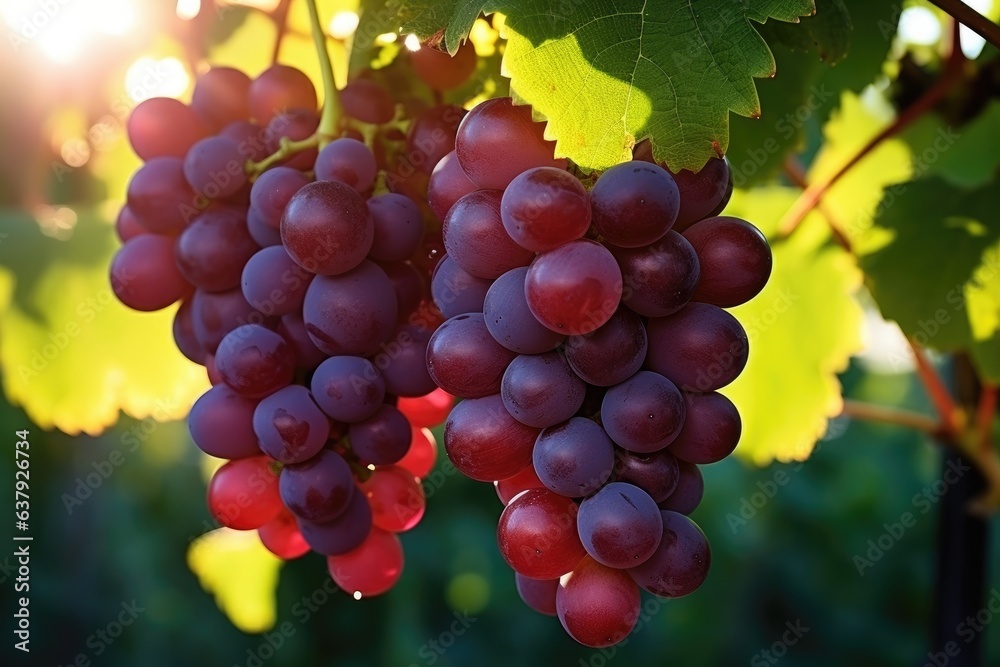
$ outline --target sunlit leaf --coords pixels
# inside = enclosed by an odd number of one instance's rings
[[[479,2],[412,0],[404,5],[405,30],[412,30],[422,37],[441,35],[450,52],[454,52],[481,11],[501,11],[506,17],[504,36],[508,39],[502,72],[511,78],[511,93],[548,120],[547,136],[557,141],[557,152],[586,168],[605,168],[628,158],[634,142],[651,136],[655,156],[676,168],[698,169],[715,153],[724,153],[728,145],[728,112],[751,116],[761,113],[752,78],[772,75],[775,63],[764,41],[751,25],[771,19],[793,21],[814,11],[812,0],[758,0],[737,4],[713,0],[695,5],[675,0],[660,3],[595,1],[554,6],[550,11],[538,11],[538,5],[524,0],[486,0]]]
[[[853,257],[831,242],[826,224],[814,213],[788,240],[773,244],[774,268],[769,283],[757,297],[732,311],[745,327],[749,336],[750,356],[746,369],[736,381],[722,390],[739,407],[745,428],[736,454],[757,464],[807,459],[816,441],[825,433],[828,420],[842,410],[841,388],[836,374],[845,369],[851,355],[860,349],[863,312],[854,295],[862,279]],[[750,220],[769,236],[776,230],[779,219],[797,197],[797,190],[776,187],[736,192],[726,213]]]
[[[0,230],[7,236],[0,241],[0,287],[4,288],[0,296],[0,364],[5,395],[14,403],[22,405],[34,422],[45,428],[56,427],[68,433],[98,433],[117,420],[120,409],[137,418],[176,419],[184,416],[197,396],[208,387],[204,369],[186,360],[178,351],[172,337],[173,308],[155,313],[135,313],[119,303],[109,287],[108,267],[117,243],[111,226],[89,211],[81,211],[67,241],[44,236],[31,216],[10,212],[0,213]]]
[[[246,632],[261,633],[273,627],[276,619],[276,595],[282,561],[267,550],[261,543],[255,531],[237,531],[221,527],[199,537],[190,544],[187,556],[188,566],[196,575],[202,587],[215,597],[217,605],[236,627]]]

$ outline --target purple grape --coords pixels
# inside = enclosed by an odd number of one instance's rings
[[[384,87],[373,81],[362,79],[358,79],[351,82],[339,92],[340,103],[346,115],[369,124],[382,125],[391,121],[395,114],[395,106],[391,95]]]
[[[470,181],[460,166],[454,150],[443,157],[433,169],[428,185],[428,191],[427,195],[430,208],[439,221],[443,221],[449,211],[459,199],[477,189],[474,183]]]
[[[538,354],[553,350],[565,340],[565,335],[550,329],[537,320],[528,305],[525,295],[525,284],[528,272],[525,266],[508,271],[498,278],[489,289],[483,302],[483,315],[488,329],[496,341],[511,351],[523,354]]]
[[[357,495],[364,499],[364,494],[355,494],[355,485],[350,467],[341,455],[331,450],[321,449],[318,454],[302,463],[286,465],[282,469],[279,480],[279,490],[284,505],[298,518],[313,522],[329,522],[341,515],[347,508],[353,496]]]
[[[684,421],[684,402],[681,393],[671,381],[659,374],[648,371],[640,371],[629,379],[609,389],[603,400],[601,408],[601,420],[611,439],[622,448],[639,453],[647,453],[659,450],[670,444],[678,436]]]
[[[266,125],[275,115],[290,109],[316,109],[318,105],[316,91],[309,77],[296,68],[275,63],[252,81],[248,93],[248,99],[251,115],[260,125]]]
[[[740,416],[735,406],[728,398],[716,392],[701,394],[684,392],[685,420],[682,430],[670,447],[670,452],[679,459],[696,464],[708,464],[720,461],[732,453],[738,444],[742,428]]]
[[[649,349],[646,364],[648,368],[667,377],[685,391],[705,392],[719,389],[733,381],[745,367],[748,357],[748,340],[745,332],[735,317],[718,307],[702,303],[691,302],[672,316],[650,320],[647,326]]]
[[[758,229],[742,219],[722,216],[705,219],[687,229],[683,234],[696,251],[702,271],[692,299],[722,307],[733,307],[749,301],[763,289],[770,275],[772,266],[772,255],[766,239]]]
[[[497,190],[477,190],[462,197],[452,206],[444,220],[442,228],[446,252],[462,269],[471,274],[482,278],[493,279],[514,268],[528,265],[534,256],[532,252],[521,247],[512,240],[504,228],[500,214],[501,191]]]
[[[375,356],[373,361],[381,370],[388,393],[401,397],[419,397],[434,391],[436,384],[429,373],[426,361],[429,341],[431,335],[428,329],[412,325],[404,325],[398,329],[393,337],[385,347],[385,351]]]
[[[614,445],[601,426],[591,420],[579,417],[574,417],[558,426],[545,428],[538,436],[532,455],[533,465],[540,479],[547,488],[561,495],[574,498],[586,496],[600,488],[610,477],[614,464]]]
[[[359,547],[372,531],[372,514],[370,506],[363,493],[353,493],[343,512],[331,521],[321,523],[299,519],[298,525],[303,538],[314,551],[329,556],[345,554]]]
[[[369,254],[371,258],[381,262],[392,262],[406,260],[416,252],[423,236],[423,221],[420,209],[412,200],[400,194],[388,193],[370,198],[368,205],[374,225],[374,238]]]
[[[279,390],[263,399],[256,407],[253,418],[253,427],[259,441],[260,449],[270,457],[286,464],[302,463],[316,455],[325,445],[330,433],[329,418],[319,409],[306,388],[299,385],[291,385]]]
[[[318,129],[320,119],[318,114],[313,108],[294,108],[275,116],[267,124],[268,153],[272,154],[280,150],[282,138],[291,141],[301,141],[312,137]],[[314,166],[319,151],[315,148],[308,148],[282,160],[281,164],[285,166],[300,170],[307,170]]]
[[[646,561],[656,550],[662,537],[663,525],[660,511],[652,498],[639,487],[624,482],[611,482],[582,501],[577,519],[578,528],[582,543],[590,556],[605,566],[622,569],[636,566]]]
[[[350,356],[334,356],[319,364],[314,373],[311,382],[312,393],[317,403],[327,415],[338,421],[350,423],[363,421],[374,415],[382,404],[386,393],[385,384],[381,374],[371,361],[360,357]]]
[[[581,335],[595,330],[608,321],[618,308],[622,293],[622,277],[617,262],[605,247],[591,240],[580,239],[539,255],[532,263],[528,271],[525,284],[525,295],[532,314],[544,325],[556,332],[569,335]]]
[[[489,482],[508,478],[532,464],[532,453],[538,430],[521,424],[508,414],[498,394],[482,398],[468,399],[460,402],[452,410],[445,424],[444,435],[445,447],[452,464],[464,475],[478,481]]]
[[[529,426],[540,428],[554,426],[573,417],[582,406],[586,391],[586,385],[572,370],[558,351],[535,355],[520,355],[511,362],[503,375],[501,387],[501,396],[506,408],[515,419]]]
[[[414,121],[407,136],[408,161],[429,175],[440,160],[455,150],[455,140],[458,127],[467,113],[461,106],[449,104],[432,107],[422,112]]]
[[[678,459],[679,475],[675,490],[663,501],[657,504],[661,509],[675,511],[686,515],[694,511],[700,503],[704,493],[704,482],[702,474],[697,465]]]
[[[724,209],[730,198],[733,190],[733,176],[727,158],[711,158],[699,172],[681,170],[673,175],[681,196],[681,207],[674,230],[681,232],[700,220],[717,215]]]
[[[493,283],[489,280],[471,275],[462,269],[446,254],[436,266],[431,280],[431,290],[434,302],[445,318],[450,318],[465,313],[482,311],[487,293]]]
[[[478,398],[499,393],[504,372],[516,355],[496,342],[488,330],[481,313],[466,313],[451,318],[439,327],[431,337],[427,347],[426,364],[428,371],[436,384],[448,393],[466,398]]]
[[[173,322],[172,331],[175,343],[184,356],[191,361],[200,365],[204,362],[205,352],[198,341],[194,331],[191,300],[184,300],[176,312]]]
[[[150,234],[142,234],[127,241],[116,253],[110,266],[110,279],[112,291],[121,302],[134,310],[147,312],[163,309],[188,295],[192,289],[176,266],[173,239]]]
[[[647,317],[660,317],[672,314],[682,307],[691,299],[700,276],[698,257],[690,243],[681,235],[671,229],[663,238],[648,246],[634,249],[616,248],[614,254],[622,271],[624,286],[622,301],[633,311]]]
[[[207,130],[197,114],[189,107],[176,99],[159,97],[155,97],[140,102],[132,111],[126,123],[127,134],[130,142],[137,155],[146,162],[150,162],[159,157],[182,158],[196,141],[206,136]]]
[[[564,349],[567,361],[575,373],[587,383],[600,386],[611,386],[624,381],[636,373],[644,363],[648,347],[645,327],[640,318],[626,308],[621,308],[601,327],[585,336],[568,336]]]
[[[711,552],[708,541],[703,532],[692,520],[680,513],[669,511],[662,511],[662,536],[659,546],[650,558],[641,564],[627,570],[630,577],[644,589],[655,595],[673,598],[685,596],[695,591],[707,578],[711,562]]]
[[[278,246],[282,245],[280,233],[278,229],[270,227],[260,221],[255,209],[250,208],[247,213],[247,224],[248,232],[257,244],[262,247]]]
[[[134,173],[129,183],[127,193],[127,205],[142,228],[155,234],[174,235],[179,234],[199,211],[194,207],[197,203],[196,196],[184,177],[183,163],[178,157],[157,157],[150,160]]]
[[[507,505],[500,517],[497,530],[498,545],[503,558],[516,572],[524,576],[541,579],[552,579],[560,577],[574,569],[586,555],[576,529],[577,504],[572,500],[558,495],[544,488],[535,488],[526,491],[513,498]]]
[[[244,215],[236,209],[227,207],[207,210],[196,218],[181,234],[176,242],[175,253],[178,268],[188,281],[205,291],[214,292],[228,291],[238,286],[245,265],[260,248],[250,235]]]
[[[510,97],[488,99],[479,104],[466,115],[459,126],[456,137],[456,151],[463,170],[477,187],[504,190],[516,176],[530,168],[548,166],[565,169],[566,160],[554,158],[554,143],[544,140],[545,123],[533,121],[531,108],[527,106],[514,106]]]
[[[230,123],[246,120],[250,115],[248,96],[251,80],[243,71],[229,67],[213,67],[197,77],[192,95],[191,107],[209,127],[221,128]]]
[[[626,482],[642,489],[657,503],[664,501],[673,493],[679,483],[680,471],[678,460],[670,453],[677,445],[676,439],[671,447],[650,453],[637,453],[617,448],[613,476],[614,481]]]
[[[282,246],[271,246],[260,250],[250,257],[242,271],[242,292],[248,303],[257,310],[269,316],[274,315],[282,316],[289,313],[301,311],[307,289],[314,276],[303,269],[289,257]]]
[[[605,171],[597,181],[591,191],[591,204],[594,227],[607,242],[622,247],[635,248],[651,244],[665,235],[675,222],[680,206],[680,194],[671,174],[657,165],[640,161],[632,161],[619,164]]]
[[[257,401],[241,396],[225,385],[219,384],[209,389],[193,405],[188,416],[188,425],[191,437],[200,450],[211,456],[224,459],[236,459],[258,456],[260,452],[256,435],[253,429],[253,418]]]
[[[290,167],[278,166],[266,171],[257,178],[251,189],[251,210],[256,212],[260,222],[275,229],[279,229],[283,214],[293,196],[306,185],[310,183],[310,179],[301,172]]]
[[[115,223],[115,229],[118,239],[123,243],[128,240],[146,232],[146,231],[139,223],[135,215],[129,207],[125,204],[120,210]]]
[[[344,355],[369,356],[375,354],[390,337],[393,331],[397,313],[396,299],[392,284],[384,272],[375,263],[365,260],[358,266],[345,274],[333,276],[317,276],[308,288],[303,307],[304,320],[310,336],[317,347],[330,355]]]
[[[194,190],[209,199],[217,199],[232,196],[247,184],[248,178],[244,170],[245,157],[241,156],[238,144],[231,139],[221,136],[213,136],[200,140],[194,144],[185,156],[183,167],[185,178]]]
[[[639,588],[624,571],[606,567],[589,556],[585,556],[569,576],[562,579],[556,596],[557,614],[564,629],[575,641],[592,648],[601,648],[611,646],[620,642],[633,630],[639,618],[641,598]]]
[[[534,579],[515,572],[515,580],[517,592],[527,606],[539,613],[551,616],[556,616],[556,593],[559,586],[559,579]]]
[[[195,290],[192,302],[192,318],[196,337],[206,352],[214,354],[223,338],[232,330],[244,324],[254,324],[269,325],[270,321],[248,304],[240,289],[234,289],[226,292],[212,293],[201,290]]]
[[[411,314],[418,310],[426,295],[426,285],[424,277],[418,269],[409,262],[386,262],[378,265],[384,271],[391,283],[396,296],[398,321],[404,321]]]
[[[401,460],[409,448],[412,436],[409,420],[393,405],[382,404],[373,415],[362,421],[349,424],[348,435],[352,450],[364,462],[377,465],[389,465]]]
[[[265,139],[267,130],[249,121],[243,120],[237,120],[229,123],[219,131],[219,136],[225,137],[235,142],[239,149],[239,153],[242,158],[256,162],[263,160],[270,154]]]
[[[312,370],[327,358],[327,354],[316,347],[308,333],[304,322],[300,313],[289,313],[282,316],[277,329],[279,333],[292,347],[295,354],[296,365],[298,369]]]
[[[578,179],[564,170],[551,167],[539,167],[522,172],[508,186],[504,192],[501,203],[501,213],[504,227],[513,240],[523,247],[535,252],[542,252],[553,249],[584,236],[591,223],[591,211],[588,193]]]
[[[371,247],[374,235],[374,226],[364,199],[350,187],[335,181],[318,181],[303,186],[289,201],[281,221],[282,240],[290,256],[301,266],[310,272],[326,275],[339,275],[350,271],[363,262]]]
[[[375,158],[370,149],[363,143],[351,138],[341,138],[333,141],[321,150],[315,160],[315,173],[318,181],[336,181],[344,184],[361,193],[368,191],[374,183],[378,169]]]
[[[251,324],[241,326],[228,333],[220,343],[215,354],[216,369],[225,383],[238,393],[251,398],[262,398],[290,384],[294,378],[295,364],[294,352],[290,345],[277,333],[260,325]]]

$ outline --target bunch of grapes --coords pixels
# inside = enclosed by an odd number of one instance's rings
[[[567,633],[587,647],[605,647],[621,641],[635,626],[640,610],[640,588],[658,596],[679,597],[691,593],[707,578],[711,554],[704,532],[687,516],[699,504],[704,486],[698,465],[719,461],[735,450],[742,427],[735,405],[716,391],[736,378],[748,361],[747,335],[727,308],[746,302],[763,288],[771,271],[771,252],[763,235],[745,220],[719,216],[733,189],[727,161],[713,158],[702,171],[673,173],[654,162],[648,145],[639,144],[633,160],[604,171],[588,190],[544,138],[544,124],[533,121],[531,110],[505,98],[486,101],[471,110],[459,126],[455,150],[436,166],[428,187],[429,206],[442,218],[445,254],[432,279],[432,296],[446,320],[431,337],[427,351],[428,370],[439,387],[462,398],[445,422],[445,449],[456,468],[472,479],[493,483],[505,508],[499,519],[498,538],[501,555],[514,570],[519,594],[532,609],[558,617]]]
[[[380,594],[393,586],[403,570],[403,552],[397,533],[413,528],[424,514],[425,497],[420,480],[433,468],[437,448],[429,428],[444,421],[453,399],[435,386],[425,366],[426,346],[441,317],[429,296],[429,271],[436,257],[433,217],[426,213],[426,191],[412,185],[414,172],[427,178],[438,158],[451,150],[463,109],[448,105],[419,107],[411,124],[383,86],[371,80],[355,81],[337,95],[344,114],[332,142],[320,144],[317,94],[310,80],[296,68],[276,64],[253,80],[232,68],[212,68],[197,79],[190,106],[174,99],[153,98],[138,105],[128,119],[128,139],[144,163],[132,178],[116,227],[123,244],[111,265],[111,282],[118,299],[137,311],[155,311],[180,302],[172,328],[177,346],[186,357],[206,367],[213,386],[194,404],[188,419],[191,436],[202,452],[227,461],[215,472],[208,489],[208,508],[220,525],[237,530],[256,530],[264,546],[283,559],[298,558],[311,550],[327,556],[330,574],[339,586],[356,597]],[[387,190],[386,183],[411,186],[412,196]]]

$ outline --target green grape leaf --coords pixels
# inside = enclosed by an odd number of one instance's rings
[[[249,633],[261,633],[273,627],[276,619],[276,595],[282,561],[271,553],[261,544],[256,531],[241,531],[219,528],[197,538],[189,546],[187,556],[188,566],[197,576],[202,587],[214,596],[219,608],[238,629]]]
[[[807,57],[770,38],[769,30],[799,34],[798,26],[772,22],[763,25],[761,31],[771,47],[776,63],[776,77],[757,81],[762,113],[760,119],[731,117],[729,158],[737,187],[750,185],[773,176],[784,164],[788,154],[814,148],[806,143],[806,136],[818,139],[819,129],[839,106],[841,91],[860,92],[879,75],[891,46],[899,11],[898,6],[866,0],[845,0],[854,26],[846,33],[848,57],[833,66],[830,60],[821,61],[819,57]],[[802,19],[803,27],[824,17],[824,0],[819,0],[816,16]]]
[[[914,170],[909,147],[900,137],[882,141],[830,188],[824,196],[821,209],[852,243],[855,251],[862,254],[884,242],[885,236],[882,230],[872,229],[874,217],[888,200],[883,199],[883,193],[888,186],[909,179]],[[873,138],[892,122],[895,113],[891,103],[874,94],[867,94],[862,98],[846,92],[841,98],[839,110],[823,128],[824,143],[809,169],[806,179],[811,183],[825,178],[838,171],[846,164]]]
[[[853,28],[851,17],[844,0],[816,0],[816,14],[801,20],[801,26],[793,26],[781,23],[765,24],[760,31],[771,46],[778,42],[794,51],[805,52],[817,51],[820,59],[835,64],[844,59],[847,54],[850,43],[850,34]]]
[[[954,127],[943,124],[939,116],[924,116],[903,135],[918,162],[915,170],[924,175],[938,175],[954,185],[965,188],[976,188],[990,181],[1000,165],[1000,151],[996,150],[1000,143],[1000,102],[994,100],[975,118],[961,127]]]
[[[108,280],[108,267],[117,243],[111,225],[101,216],[91,211],[72,212],[63,208],[62,219],[76,222],[67,241],[44,235],[33,218],[21,212],[0,211],[0,319],[3,323],[3,334],[0,338],[0,360],[4,393],[12,403],[22,405],[32,420],[43,428],[55,427],[68,433],[97,434],[117,420],[120,409],[137,418],[151,417],[158,421],[181,418],[208,385],[204,369],[186,360],[177,349],[172,336],[173,308],[154,313],[137,313],[124,308],[113,295]]]
[[[761,466],[773,461],[803,460],[808,458],[817,440],[824,435],[829,419],[842,412],[842,396],[837,374],[845,369],[851,355],[861,349],[862,308],[854,297],[863,277],[851,255],[830,241],[830,231],[818,214],[811,214],[791,238],[773,245],[774,266],[770,280],[762,292],[751,301],[731,310],[748,331],[750,355],[747,367],[737,380],[721,390],[737,405],[743,420],[743,435],[736,451],[739,456]],[[796,199],[799,191],[775,186],[735,192],[726,212],[751,221],[771,238],[782,215]]]
[[[633,144],[650,137],[655,158],[678,168],[698,169],[713,155],[727,152],[730,111],[749,117],[761,115],[753,78],[773,75],[775,60],[751,22],[762,24],[769,19],[794,22],[816,10],[812,0],[750,0],[737,4],[720,0],[707,0],[695,5],[677,0],[655,2],[597,0],[561,5],[551,11],[539,11],[537,4],[525,0],[453,1],[410,0],[403,5],[403,27],[426,39],[441,39],[450,52],[454,52],[480,12],[499,11],[505,15],[504,35],[508,40],[502,72],[511,79],[511,95],[519,102],[531,104],[537,117],[549,120],[545,136],[556,141],[557,153],[588,169],[602,169],[629,158]]]
[[[861,258],[870,289],[885,317],[897,322],[903,331],[921,345],[944,351],[968,350],[984,377],[993,382],[1000,381],[1000,226],[996,213],[1000,205],[1000,191],[994,181],[974,190],[963,190],[937,176],[893,185],[885,195],[893,200],[883,208],[875,223],[891,236],[887,244]]]

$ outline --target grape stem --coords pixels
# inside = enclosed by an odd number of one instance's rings
[[[783,239],[792,234],[801,224],[809,212],[813,210],[832,187],[848,172],[859,163],[884,141],[896,135],[930,110],[948,93],[959,80],[965,59],[962,53],[958,33],[959,23],[953,20],[953,31],[951,52],[943,71],[937,82],[912,104],[898,114],[895,120],[867,143],[849,160],[839,169],[828,176],[812,183],[806,188],[779,223],[778,230],[778,238]]]
[[[254,177],[258,176],[271,167],[290,157],[308,149],[318,147],[320,140],[319,133],[315,134],[302,140],[295,141],[291,140],[286,137],[282,137],[279,143],[279,147],[277,151],[258,162],[248,161],[246,168],[247,173]]]
[[[278,5],[270,15],[275,24],[276,30],[276,35],[272,51],[272,56],[271,60],[272,64],[277,63],[284,37],[287,32],[287,21],[291,0],[280,0]]]
[[[958,442],[967,422],[965,414],[958,406],[946,387],[942,378],[928,358],[926,352],[913,341],[909,340],[916,364],[916,370],[939,417],[939,433],[942,439],[952,442]]]
[[[940,424],[933,418],[920,413],[859,401],[847,399],[844,403],[842,415],[855,419],[892,424],[917,430],[932,435],[939,433]]]
[[[931,0],[932,3],[954,18],[958,22],[966,26],[996,47],[1000,48],[1000,27],[960,0]]]
[[[322,76],[324,92],[324,103],[319,126],[317,132],[319,149],[322,149],[335,136],[338,122],[342,114],[338,91],[335,84],[332,66],[326,44],[326,37],[321,25],[315,0],[306,0],[309,11],[311,30],[319,61]]]

